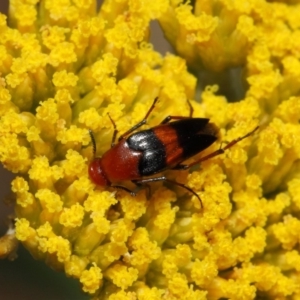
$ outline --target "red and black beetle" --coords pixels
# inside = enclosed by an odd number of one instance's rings
[[[190,117],[174,116],[169,116],[162,121],[161,124],[152,128],[132,133],[146,123],[148,117],[154,108],[158,98],[156,98],[143,120],[119,137],[117,145],[115,142],[117,131],[114,121],[111,119],[114,129],[111,147],[102,157],[96,157],[89,163],[89,176],[94,183],[100,186],[110,186],[124,190],[135,196],[135,192],[130,190],[123,186],[115,185],[111,185],[114,183],[129,180],[139,186],[156,181],[165,181],[183,187],[192,193],[199,199],[202,205],[200,197],[190,188],[185,185],[169,179],[164,176],[152,177],[148,177],[162,172],[167,169],[182,170],[187,169],[196,164],[223,153],[227,149],[231,147],[257,130],[258,126],[253,130],[247,134],[229,143],[224,147],[217,150],[189,164],[181,164],[186,160],[207,148],[217,140],[219,129],[215,124],[209,122],[208,118],[192,118],[192,108],[189,102],[190,108]],[[96,144],[91,131],[90,131],[93,147],[94,157],[96,152]],[[177,120],[173,122],[169,121]]]

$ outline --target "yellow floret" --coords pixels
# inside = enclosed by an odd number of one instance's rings
[[[128,249],[125,243],[118,243],[120,244],[114,243],[109,243],[105,245],[104,246],[105,251],[101,251],[106,260],[110,263],[119,259],[121,258],[119,257],[126,255],[124,254],[128,252]]]
[[[102,117],[94,107],[92,107],[90,108],[85,110],[80,113],[78,121],[85,126],[93,131],[96,131],[101,128],[100,127],[102,122],[101,121],[103,117]]]
[[[127,193],[122,197],[121,206],[126,218],[129,220],[137,220],[146,212],[147,204],[147,200],[144,192],[143,194],[140,191],[136,197],[132,197],[131,195]]]
[[[3,105],[9,103],[11,99],[11,95],[9,91],[5,88],[1,86],[0,89],[0,104]],[[0,60],[1,62],[1,57]],[[1,114],[2,116],[2,113]]]
[[[263,252],[264,249],[266,245],[266,233],[264,229],[260,227],[252,227],[246,231],[246,235],[245,238],[240,237],[236,238],[233,242],[233,249],[237,254],[237,259],[242,262],[246,261],[246,262],[250,260],[253,256],[254,254],[258,252],[259,253]]]
[[[257,31],[252,18],[245,15],[241,15],[238,19],[238,22],[236,28],[237,33],[239,33],[241,34],[250,41],[252,42],[253,41],[257,38]]]
[[[24,146],[20,146],[19,141],[16,134],[9,134],[5,133],[1,136],[0,153],[1,161],[3,161],[4,166],[11,171],[15,173],[27,171],[30,166],[31,162],[30,157],[30,152],[28,148]]]
[[[57,257],[59,262],[65,262],[69,260],[70,258],[71,252],[71,248],[70,241],[60,236],[56,236],[49,238],[47,244],[47,250],[50,254],[55,253],[56,253]]]
[[[45,7],[49,12],[50,16],[53,20],[66,19],[70,21],[78,18],[78,12],[74,6],[70,5],[71,4],[69,0],[58,0],[52,1],[49,0],[45,1]]]
[[[285,193],[281,193],[277,195],[276,196],[275,200],[271,201],[270,200],[267,202],[267,206],[266,211],[268,214],[282,214],[282,213],[286,207],[287,207],[290,205],[291,201],[290,197],[286,194]]]
[[[154,225],[161,230],[168,229],[170,226],[174,221],[177,210],[178,212],[178,207],[172,207],[171,204],[175,199],[175,194],[173,193],[169,190],[165,189],[160,189],[162,190],[158,190],[153,196],[152,199],[156,213],[154,220]],[[155,235],[155,232],[152,233]]]
[[[176,16],[181,24],[189,33],[186,38],[189,43],[201,42],[209,40],[212,34],[216,28],[218,23],[218,19],[204,13],[198,16],[195,16],[191,13],[192,7],[188,5],[180,5],[176,10]]]
[[[70,110],[68,106],[64,106],[64,104],[72,104],[75,100],[77,100],[72,98],[72,94],[70,90],[70,89],[63,88],[58,90],[57,91],[54,97],[54,99],[58,105],[58,111],[61,117],[62,117],[68,120],[70,117]],[[60,104],[63,104],[63,105],[60,106]]]
[[[38,141],[40,139],[40,135],[41,131],[36,127],[35,126],[31,126],[28,130],[26,134],[28,142]]]
[[[67,42],[62,42],[51,49],[51,52],[49,56],[49,62],[52,66],[57,67],[62,64],[69,64],[77,61],[77,57],[75,52],[75,48],[74,44]]]
[[[36,20],[37,14],[37,12],[34,6],[26,3],[27,4],[20,2],[22,1],[11,1],[13,2],[11,3],[16,2],[14,6],[12,7],[15,9],[14,14],[15,18],[17,19],[20,26],[29,26],[33,25]]]
[[[99,232],[101,234],[106,234],[109,232],[110,228],[110,221],[106,219],[106,217],[102,215],[103,214],[97,212],[93,212],[91,215],[91,217],[95,226],[96,226],[97,232]]]
[[[187,295],[189,292],[189,287],[187,279],[185,275],[184,274],[176,273],[169,279],[168,284],[168,288],[170,291],[170,293],[176,295],[177,297],[181,297],[183,295]]]
[[[47,238],[55,236],[53,232],[53,229],[49,222],[46,222],[38,228],[36,229],[38,230],[36,230],[40,238],[41,237],[47,237]]]
[[[71,72],[67,73],[66,70],[62,70],[64,71],[55,72],[52,79],[53,83],[55,86],[60,88],[65,87],[71,87],[76,86],[78,80],[78,76]]]
[[[85,129],[80,128],[75,125],[71,125],[69,129],[64,128],[58,131],[57,136],[57,141],[59,141],[63,144],[65,144],[71,142],[76,144],[81,143],[87,144],[89,141],[88,131]]]
[[[57,112],[57,105],[54,100],[55,99],[48,99],[48,100],[43,102],[37,109],[37,113],[36,115],[37,119],[44,120],[42,121],[48,122],[51,124],[53,124],[58,120],[59,116]]]
[[[142,227],[141,228],[137,228],[133,233],[129,239],[128,243],[131,250],[130,262],[134,266],[142,265],[146,263],[149,263],[153,260],[158,258],[162,250],[158,247],[156,242],[153,242],[149,240],[149,235],[146,229]]]
[[[195,261],[192,266],[191,275],[192,279],[195,281],[198,286],[203,288],[204,287],[210,284],[210,283],[218,274],[218,267],[216,263],[216,255],[213,253],[209,253],[202,261],[198,260]]]
[[[102,59],[94,63],[91,69],[93,78],[98,82],[100,83],[103,81],[104,77],[110,75],[110,76],[115,75],[117,70],[116,70],[118,63],[118,59],[113,56],[112,54],[108,53],[107,53],[103,55]]]
[[[7,83],[11,88],[15,88],[23,82],[26,82],[26,77],[27,77],[25,73],[11,73],[7,75],[6,78],[5,77]]]
[[[269,164],[276,165],[277,165],[280,158],[282,157],[283,153],[278,140],[278,134],[273,130],[269,128],[265,129],[262,133],[261,131],[260,137],[257,143],[258,148],[260,153],[263,153],[264,162]]]
[[[12,181],[11,186],[12,184],[12,191],[15,193],[21,193],[19,194],[25,193],[29,190],[29,186],[27,181],[23,178],[21,177],[17,177]]]
[[[134,228],[134,225],[130,220],[126,219],[120,219],[118,220],[113,222],[111,228],[111,241],[114,243],[121,244],[126,242],[129,236],[131,236],[132,233]]]
[[[269,231],[281,244],[283,248],[283,249],[290,250],[298,243],[299,243],[299,237],[298,233],[300,229],[300,220],[290,215],[286,215],[283,220],[283,222],[277,223],[274,224],[270,226]]]
[[[39,189],[37,193],[36,192],[35,197],[39,199],[41,204],[43,208],[50,212],[50,213],[59,212],[61,211],[63,206],[63,202],[61,200],[59,195],[55,193],[48,189]]]
[[[248,89],[247,95],[255,98],[258,99],[268,98],[272,96],[272,94],[282,81],[283,79],[281,74],[277,71],[269,71],[271,72],[254,75],[248,77],[247,80],[250,86],[249,91]]]
[[[65,262],[65,271],[69,276],[73,276],[74,277],[79,278],[82,273],[85,269],[88,263],[88,259],[85,257],[81,257],[74,255],[72,255],[69,260],[70,261]]]
[[[66,33],[70,32],[70,30],[69,28],[54,26],[47,26],[47,25],[41,28],[41,34],[43,43],[48,49],[52,49],[57,45],[65,41],[65,37]]]
[[[261,191],[261,187],[262,183],[261,178],[255,174],[252,174],[247,176],[246,183],[247,187],[253,190],[257,190]]]
[[[72,206],[69,208],[64,208],[61,213],[59,219],[59,223],[66,227],[76,227],[81,226],[83,220],[84,214],[84,209],[80,204],[76,203],[76,204]]]
[[[91,294],[95,292],[97,290],[102,286],[102,278],[103,276],[100,269],[95,265],[94,265],[88,269],[83,271],[80,277],[80,281],[83,285],[83,290]]]
[[[15,226],[16,228],[16,235],[17,239],[21,241],[25,241],[29,239],[30,238],[34,238],[36,234],[35,230],[31,227],[29,221],[23,218],[18,219],[17,217]]]
[[[20,133],[26,133],[27,131],[27,122],[26,117],[22,118],[22,115],[11,110],[10,110],[2,117],[0,122],[1,130],[6,131],[6,130],[12,132],[19,134]]]
[[[75,177],[80,177],[86,173],[86,166],[85,161],[86,163],[86,158],[82,157],[77,151],[70,149],[67,152],[66,156],[66,160],[62,162],[61,166],[64,172],[66,179],[65,177],[66,180],[70,179],[73,181]]]
[[[133,282],[137,280],[138,276],[138,272],[135,268],[129,267],[131,268],[128,268],[124,265],[118,263],[116,264],[115,264],[111,267],[105,272],[105,276],[106,276],[111,279],[114,284],[119,287],[123,290],[126,289],[133,284]]]
[[[28,173],[29,173],[30,180],[31,179],[41,184],[50,185],[52,184],[57,180],[63,177],[63,171],[60,167],[56,166],[49,166],[49,163],[48,159],[44,156],[40,157],[37,157],[33,159],[31,168]]]
[[[85,200],[84,205],[86,211],[89,212],[89,211],[96,212],[104,212],[112,205],[116,204],[118,202],[117,201],[114,196],[114,193],[113,193],[106,191],[102,192],[97,190],[94,190],[89,193],[89,197]]]
[[[278,107],[276,111],[276,115],[282,119],[283,121],[291,123],[297,123],[299,119],[300,111],[300,98],[298,97],[290,97],[289,99],[282,102]]]
[[[33,204],[35,199],[34,200],[34,196],[30,193],[27,192],[17,196],[17,204],[24,208],[28,207],[28,208]]]

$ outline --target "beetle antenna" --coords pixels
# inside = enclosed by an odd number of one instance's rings
[[[96,144],[94,136],[92,130],[89,129],[89,134],[91,138],[93,149],[93,155],[95,158],[96,152]]]

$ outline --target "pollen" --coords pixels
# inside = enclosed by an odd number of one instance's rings
[[[53,124],[58,120],[59,116],[57,112],[57,106],[54,100],[55,99],[48,99],[48,100],[42,103],[37,109],[37,118],[48,123]]]
[[[135,268],[129,267],[131,268],[128,268],[124,265],[119,264],[115,264],[115,265],[111,267],[105,272],[105,276],[107,276],[111,279],[114,284],[124,290],[125,289],[132,285],[134,281],[136,281],[138,276],[138,272]]]
[[[132,254],[130,258],[130,261],[133,266],[137,266],[142,265],[146,263],[150,263],[153,260],[158,258],[162,250],[158,247],[156,242],[152,242],[149,238],[149,234],[145,228],[137,228],[132,235],[129,240],[129,245],[132,252]]]
[[[59,219],[60,224],[61,224],[66,227],[76,227],[81,226],[83,220],[84,214],[84,209],[80,204],[76,203],[77,204],[73,205],[69,208],[64,208],[61,213]]]
[[[44,183],[48,183],[52,182],[52,184],[54,180],[57,180],[63,176],[62,171],[62,169],[57,166],[50,166],[47,158],[43,156],[39,157],[37,157],[32,161],[32,165],[30,170],[29,171],[29,175],[31,179],[43,184]]]
[[[71,251],[70,246],[70,242],[66,239],[65,239],[60,236],[56,236],[49,238],[49,239],[47,243],[47,250],[50,254],[55,253],[56,253],[57,257],[59,262],[64,262],[69,260],[70,258]]]
[[[196,260],[193,264],[191,272],[191,276],[198,286],[203,287],[207,286],[218,274],[218,268],[216,262],[216,257],[213,253],[208,254],[203,261]]]
[[[74,44],[67,42],[63,42],[53,47],[49,56],[49,62],[52,66],[57,67],[62,64],[68,64],[76,62],[77,58],[77,57],[75,53],[75,48]]]
[[[98,130],[100,128],[101,124],[101,120],[102,118],[94,107],[92,107],[80,113],[78,121],[82,124],[94,131]]]
[[[99,82],[103,81],[104,77],[110,75],[115,75],[116,73],[116,68],[118,64],[118,61],[112,54],[108,53],[104,55],[102,59],[96,62],[93,66],[91,70],[92,71],[92,75],[97,82]]]
[[[83,158],[78,152],[71,149],[69,149],[66,155],[66,160],[62,162],[62,168],[67,178],[81,177],[86,170],[85,163],[86,159]]]
[[[64,69],[63,71],[57,72],[53,75],[53,82],[56,87],[66,87],[70,86],[71,87],[76,86],[78,79],[78,78],[75,74],[70,72],[68,74]]]
[[[40,189],[35,195],[35,197],[39,199],[42,206],[45,209],[50,213],[59,212],[62,210],[63,204],[63,203],[60,198],[57,194],[53,192],[48,189]]]
[[[77,144],[78,143],[82,143],[86,140],[87,132],[86,130],[78,127],[74,125],[71,125],[70,128],[64,128],[63,127],[61,131],[60,129],[57,135],[57,140],[61,142],[62,144],[66,144],[70,142]]]
[[[52,49],[56,46],[65,41],[67,32],[70,32],[70,29],[62,27],[56,26],[45,26],[41,28],[41,34],[43,43],[48,49]]]
[[[25,241],[29,239],[30,238],[34,238],[36,234],[35,230],[31,227],[29,221],[23,218],[19,218],[21,219],[16,219],[16,236],[18,240]]]

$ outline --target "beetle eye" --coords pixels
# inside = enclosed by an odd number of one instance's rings
[[[90,179],[97,185],[102,186],[106,186],[110,185],[110,183],[107,179],[105,175],[102,170],[101,162],[101,158],[95,158],[89,165],[88,171],[89,173]]]

